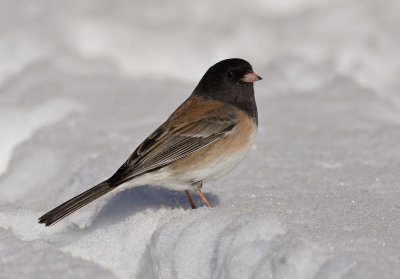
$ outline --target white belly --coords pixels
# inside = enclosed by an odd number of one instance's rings
[[[222,156],[213,162],[202,168],[190,171],[183,174],[173,174],[169,170],[167,166],[158,170],[140,176],[122,185],[121,189],[145,185],[156,185],[175,190],[183,190],[190,189],[190,185],[195,182],[201,181],[203,182],[214,181],[224,176],[237,166],[247,153],[250,146],[255,136],[255,132],[253,135],[250,135],[251,139],[248,145],[244,148],[238,151],[236,154],[228,156]]]

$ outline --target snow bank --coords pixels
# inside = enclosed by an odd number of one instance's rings
[[[365,1],[361,2],[304,0],[300,1],[256,1],[243,3],[202,1],[194,3],[175,1],[174,5],[156,1],[84,2],[80,1],[20,3],[9,1],[1,1],[0,72],[0,207],[0,278],[329,278],[400,278],[399,204],[400,132],[399,74],[400,70],[398,3],[394,1]],[[228,176],[216,182],[204,185],[204,192],[215,207],[191,210],[184,193],[167,190],[151,185],[109,194],[52,227],[47,228],[37,223],[37,218],[48,210],[111,175],[129,155],[131,151],[169,115],[190,93],[205,70],[220,59],[233,56],[248,59],[264,79],[255,86],[260,119],[257,139],[243,163]],[[194,202],[203,205],[197,196]]]

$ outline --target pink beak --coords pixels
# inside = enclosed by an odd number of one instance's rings
[[[246,74],[242,77],[241,81],[246,82],[254,82],[260,80],[262,80],[262,78],[255,73],[251,71],[250,72]]]

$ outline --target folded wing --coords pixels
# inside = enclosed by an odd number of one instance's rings
[[[109,180],[111,186],[114,187],[128,181],[138,175],[158,169],[170,163],[185,157],[202,148],[203,148],[229,133],[235,127],[236,123],[235,111],[221,111],[217,108],[213,113],[211,118],[208,110],[206,118],[196,117],[197,119],[185,122],[180,122],[176,125],[169,125],[168,121],[161,126],[155,131],[138,147],[121,167]],[[166,129],[167,126],[171,128]]]

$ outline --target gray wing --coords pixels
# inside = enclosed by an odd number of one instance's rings
[[[235,118],[232,114],[224,118],[207,118],[192,122],[185,123],[166,129],[162,126],[152,133],[133,153],[128,159],[109,180],[111,186],[115,187],[133,178],[138,175],[158,169],[170,163],[187,156],[224,136],[235,127],[236,123]]]

